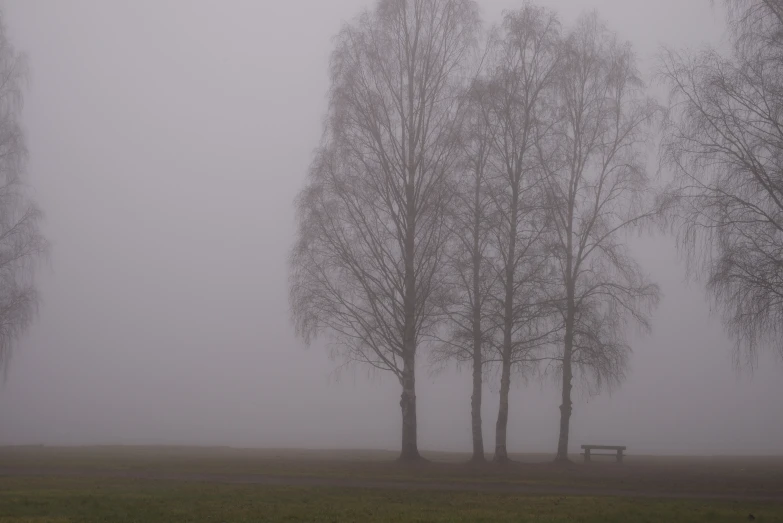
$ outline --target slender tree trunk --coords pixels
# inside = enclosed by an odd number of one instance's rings
[[[493,460],[500,463],[509,461],[507,451],[506,439],[507,435],[508,407],[509,401],[508,401],[510,386],[510,362],[504,361],[502,371],[500,393],[500,399],[498,416],[496,426],[496,433],[495,452]]]
[[[496,436],[494,462],[504,462],[508,461],[507,445],[507,431],[509,396],[511,371],[511,336],[513,325],[513,280],[508,279],[506,285],[504,331],[502,363],[500,395],[498,416],[496,426]],[[507,273],[512,271],[507,269]],[[514,241],[512,238],[512,245]]]
[[[414,327],[415,317],[415,281],[412,269],[406,278],[407,284],[405,303],[405,322],[403,368],[401,381],[402,389],[400,404],[402,412],[402,440],[400,461],[411,461],[420,459],[417,443],[417,421],[415,383],[415,363],[416,343]]]
[[[400,461],[412,461],[420,459],[417,443],[417,424],[415,382],[415,359],[417,347],[416,331],[417,295],[414,260],[415,256],[416,211],[415,202],[415,160],[413,155],[414,145],[412,129],[413,123],[412,115],[409,119],[408,140],[408,170],[405,190],[407,223],[404,246],[405,282],[403,303],[404,309],[403,368],[401,383],[403,389],[400,403],[402,411],[402,445],[400,457]],[[412,88],[409,88],[410,103],[412,108],[413,101]]]
[[[471,398],[471,411],[472,427],[473,449],[472,461],[477,461],[481,462],[485,461],[481,414],[482,392],[483,385],[482,380],[483,360],[481,346],[481,338],[475,336],[475,325],[474,327],[473,369],[473,390]]]
[[[403,353],[403,368],[401,381],[402,389],[400,404],[402,412],[402,445],[400,457],[400,461],[412,461],[420,459],[417,443],[417,421],[415,383],[415,367],[416,343],[415,323],[416,319],[416,293],[413,263],[413,228],[410,224],[406,244],[406,279],[404,303],[404,313],[405,319]]]
[[[417,423],[415,381],[414,362],[412,358],[406,358],[403,370],[402,387],[403,389],[400,402],[402,413],[402,445],[399,461],[414,461],[420,459],[417,443]]]
[[[481,412],[483,386],[482,379],[483,365],[481,320],[482,310],[481,281],[481,269],[482,259],[480,251],[481,203],[481,180],[477,171],[473,207],[474,211],[473,230],[473,313],[472,323],[473,337],[473,389],[471,399],[471,412],[473,451],[472,461],[479,462],[485,462]]]
[[[507,270],[503,347],[499,408],[496,426],[496,437],[494,461],[501,463],[509,461],[507,450],[507,428],[511,369],[511,336],[513,325],[513,276],[508,276],[513,271]],[[511,243],[515,243],[513,237]]]
[[[494,462],[508,462],[507,445],[508,398],[510,388],[512,331],[514,319],[514,311],[513,307],[516,252],[516,243],[518,208],[518,189],[515,183],[512,188],[511,215],[509,225],[509,245],[506,262],[505,271],[504,323],[503,334],[502,365],[499,409],[496,427],[496,438]]]
[[[570,420],[572,412],[571,392],[572,388],[572,367],[573,337],[575,314],[571,289],[569,287],[565,332],[562,377],[562,402],[560,408],[561,413],[557,453],[556,457],[556,461],[561,462],[565,462],[569,461],[568,454],[568,448],[570,424]]]

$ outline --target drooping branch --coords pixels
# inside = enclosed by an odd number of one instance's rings
[[[780,122],[783,105],[783,5],[777,0],[732,0],[727,2],[733,41],[732,52],[725,56],[712,49],[690,55],[666,49],[660,60],[659,78],[670,87],[670,112],[665,123],[661,163],[673,173],[667,196],[671,203],[667,224],[676,235],[678,246],[688,262],[689,274],[703,281],[729,333],[735,341],[735,361],[738,366],[753,365],[760,348],[770,348],[783,357],[783,344],[779,342],[783,317],[780,295],[783,284],[783,129]]]

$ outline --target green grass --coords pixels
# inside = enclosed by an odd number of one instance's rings
[[[757,502],[716,502],[597,497],[518,496],[510,494],[392,490],[282,487],[153,481],[34,478],[0,478],[0,523],[105,521],[110,522],[294,522],[515,522],[547,523],[576,522],[588,523],[731,522],[747,521],[748,514],[753,512],[758,522],[783,521],[783,505]]]
[[[0,523],[105,521],[126,522],[184,521],[188,522],[279,521],[297,522],[464,521],[553,523],[566,522],[599,523],[744,522],[752,512],[758,522],[783,521],[783,503],[753,501],[749,496],[780,497],[783,492],[783,459],[711,457],[649,458],[634,456],[621,466],[610,462],[555,467],[550,456],[514,456],[521,464],[466,466],[464,455],[428,453],[429,462],[403,465],[394,461],[396,453],[371,451],[311,451],[175,447],[0,447],[0,469],[9,471],[10,477],[0,477]],[[585,487],[585,492],[607,494],[600,496],[515,495],[501,490],[463,491],[440,491],[418,488],[421,482],[479,484],[490,489],[488,482],[522,485]],[[402,481],[405,488],[381,489],[303,486],[302,477]],[[257,475],[287,476],[293,486],[285,487],[244,483]],[[721,496],[734,499],[746,496],[744,502],[715,499],[665,499],[667,493]],[[214,473],[228,482],[215,481]],[[162,474],[177,480],[160,480]]]
[[[629,456],[626,463],[619,465],[608,460],[583,465],[575,455],[575,463],[569,467],[553,466],[550,455],[513,455],[518,462],[503,467],[490,463],[480,466],[465,465],[468,456],[461,454],[425,453],[430,462],[412,465],[402,465],[394,461],[398,453],[379,451],[328,451],[179,447],[0,447],[0,468],[23,470],[40,469],[111,471],[153,476],[159,473],[202,475],[219,474],[237,476],[258,474],[297,477],[369,479],[394,481],[468,483],[495,482],[519,485],[603,488],[628,491],[665,492],[738,496],[780,496],[783,491],[783,457],[649,457]]]

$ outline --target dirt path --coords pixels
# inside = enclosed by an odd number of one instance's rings
[[[551,485],[528,485],[515,483],[485,482],[402,481],[356,478],[343,478],[252,474],[215,474],[83,469],[23,468],[0,468],[0,477],[41,477],[157,480],[281,486],[425,490],[489,492],[528,495],[581,496],[602,496],[644,498],[755,501],[774,501],[783,502],[783,492],[770,495],[736,494],[714,494],[699,492],[683,492],[582,487],[574,487]]]

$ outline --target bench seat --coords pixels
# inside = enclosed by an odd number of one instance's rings
[[[626,446],[602,445],[582,445],[581,447],[583,450],[582,454],[585,462],[591,461],[591,455],[608,456],[616,455],[617,462],[622,462]],[[596,450],[603,451],[615,451],[613,452],[592,452]]]

